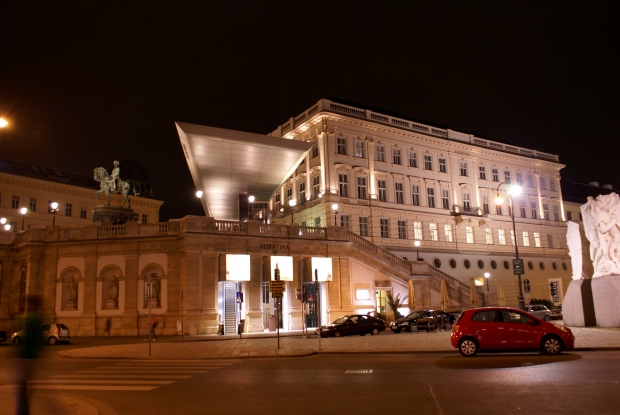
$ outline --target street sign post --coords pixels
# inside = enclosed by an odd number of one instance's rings
[[[519,258],[520,259],[514,259],[512,260],[513,264],[513,274],[516,275],[523,275],[524,273],[524,264],[523,259]]]

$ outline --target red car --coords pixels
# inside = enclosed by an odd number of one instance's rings
[[[465,357],[475,356],[478,352],[539,350],[546,354],[553,355],[558,354],[565,350],[570,350],[574,348],[574,336],[569,327],[547,322],[527,312],[512,308],[504,307],[484,307],[466,310],[461,314],[452,329],[451,344]]]

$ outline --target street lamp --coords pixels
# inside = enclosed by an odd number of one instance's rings
[[[255,196],[251,195],[248,198],[249,205],[248,220],[251,219],[253,219],[253,204],[255,200]]]
[[[3,128],[7,126],[8,124],[8,123],[5,118],[0,118],[0,128]]]
[[[22,214],[22,229],[20,230],[24,231],[25,216],[28,210],[26,207],[24,207],[20,209],[20,213]]]
[[[54,214],[53,215],[53,219],[52,224],[53,228],[55,225],[55,216],[59,211],[59,204],[56,202],[52,202],[50,205],[50,213]]]
[[[9,231],[11,229],[11,225],[6,223],[7,221],[7,219],[3,217],[4,218],[0,218],[0,223],[4,229],[4,230]]]
[[[296,204],[296,200],[292,199],[291,198],[288,202],[291,209],[291,223],[294,223],[294,211],[293,209]]]
[[[507,192],[509,196],[510,210],[513,227],[513,237],[515,249],[515,254],[516,258],[513,262],[513,273],[518,276],[519,293],[518,302],[520,310],[525,310],[525,305],[522,284],[521,275],[524,271],[523,262],[519,257],[518,248],[518,240],[516,230],[516,225],[514,211],[513,196],[516,196],[520,194],[522,190],[520,186],[516,185],[510,185],[509,183],[503,182],[498,185],[496,193],[496,204],[503,204],[504,199],[499,196],[499,188],[503,185],[507,185]]]
[[[416,247],[416,257],[418,262],[420,261],[419,252],[419,247],[421,243],[419,240],[415,240],[414,243],[414,244]]]
[[[337,219],[338,209],[338,205],[337,203],[333,203],[331,207],[334,212],[334,226],[337,226]]]
[[[485,271],[484,276],[486,280],[487,286],[487,290],[489,293],[489,283],[490,273]]]
[[[199,216],[201,216],[202,212],[202,203],[200,199],[201,199],[203,195],[203,191],[199,190],[194,193],[199,201]]]

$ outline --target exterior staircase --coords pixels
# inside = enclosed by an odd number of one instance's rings
[[[236,292],[236,282],[224,282],[224,305],[225,309],[224,332],[226,334],[237,334]]]

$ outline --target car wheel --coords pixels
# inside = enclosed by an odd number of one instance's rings
[[[550,319],[549,313],[548,315],[547,313],[544,317],[545,322],[546,321],[549,321]]]
[[[471,338],[464,338],[459,341],[458,346],[459,351],[463,357],[472,357],[476,355],[478,351],[478,346],[475,340]]]
[[[412,333],[417,332],[417,324],[415,323],[410,323],[409,326],[409,331]]]
[[[48,338],[48,341],[47,342],[49,345],[53,345],[57,343],[57,339],[56,338],[52,336],[53,337]]]
[[[13,341],[14,344],[18,345],[22,344],[22,338],[18,336],[14,338]]]
[[[376,328],[376,327],[372,329],[371,335],[379,335],[380,332],[378,328]]]
[[[342,335],[343,334],[339,331],[337,330],[333,332],[333,337],[341,337]]]
[[[541,346],[541,349],[544,354],[552,355],[556,355],[561,353],[563,346],[561,341],[558,337],[554,336],[548,336],[543,339]]]

